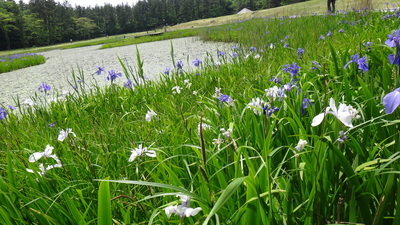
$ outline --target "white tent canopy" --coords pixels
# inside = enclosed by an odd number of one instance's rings
[[[241,10],[236,14],[248,13],[249,12],[253,12],[253,11],[246,8],[244,8]]]

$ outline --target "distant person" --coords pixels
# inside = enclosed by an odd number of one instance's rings
[[[337,0],[327,0],[328,13],[334,13],[335,11],[335,1]]]

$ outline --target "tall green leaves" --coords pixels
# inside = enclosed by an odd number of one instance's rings
[[[109,181],[105,180],[100,182],[100,185],[98,195],[98,209],[97,224],[100,225],[110,225],[112,224],[111,203],[111,197],[110,192]]]

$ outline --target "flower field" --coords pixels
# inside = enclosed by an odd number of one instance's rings
[[[193,60],[194,70],[189,70],[182,59],[173,59],[157,80],[147,80],[141,69],[143,62],[138,55],[135,66],[123,63],[123,71],[102,67],[94,68],[93,76],[104,75],[111,85],[103,88],[85,82],[85,74],[79,73],[73,74],[74,93],[63,93],[46,83],[38,84],[38,94],[30,99],[16,102],[15,106],[0,106],[0,224],[252,224],[400,224],[399,146],[400,136],[400,10],[390,12],[340,11],[335,14],[276,18],[260,18],[233,24],[211,27],[201,31],[200,35],[205,40],[237,43],[230,54],[216,49],[218,57]],[[126,85],[120,86],[115,83],[115,79],[126,79]]]
[[[33,53],[23,53],[25,54],[20,54],[6,55],[0,56],[0,73],[8,72],[11,71],[23,68],[40,64],[45,63],[46,59],[41,55],[40,55]]]

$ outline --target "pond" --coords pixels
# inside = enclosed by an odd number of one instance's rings
[[[197,58],[204,61],[209,53],[212,57],[217,57],[217,50],[229,52],[233,45],[225,43],[205,42],[196,37],[189,37],[170,40],[160,41],[106,49],[98,49],[100,46],[93,46],[62,50],[55,50],[39,53],[46,57],[46,63],[39,65],[5,73],[0,74],[0,106],[15,105],[13,98],[18,98],[21,102],[38,92],[38,87],[44,82],[51,86],[50,94],[60,93],[73,90],[71,86],[73,70],[77,75],[80,69],[85,75],[85,81],[102,85],[110,83],[106,78],[106,73],[99,75],[95,75],[98,66],[104,67],[105,71],[116,70],[123,73],[122,67],[118,60],[118,56],[128,66],[134,68],[137,66],[136,53],[137,46],[141,59],[144,63],[143,68],[144,76],[150,79],[154,79],[168,67],[174,68],[171,52],[171,42],[173,47],[175,61],[182,60],[185,71],[194,65],[191,62]],[[128,79],[125,77],[117,78],[117,83],[122,84]]]

